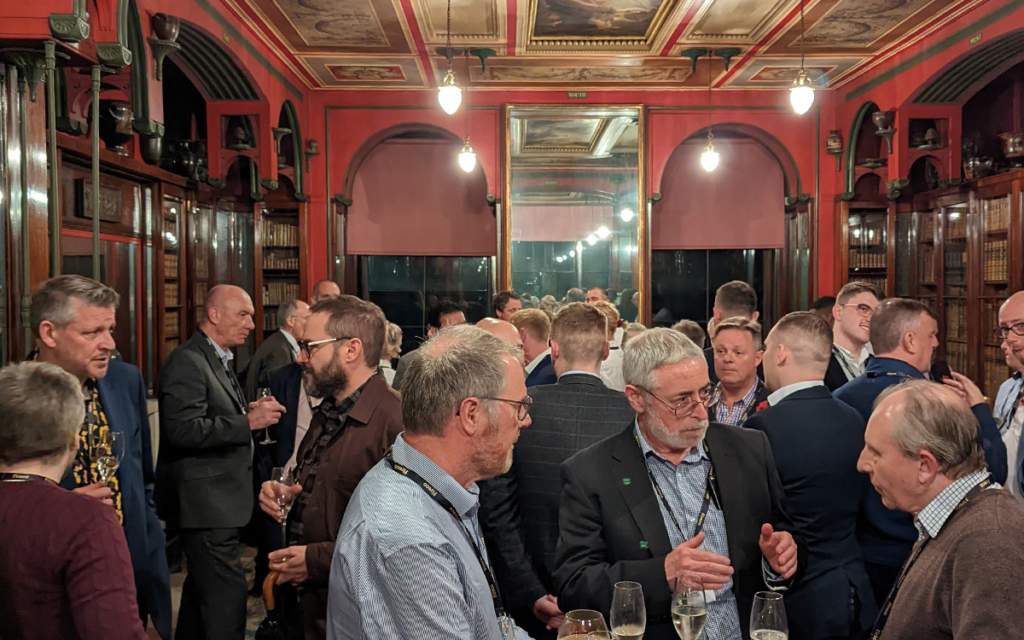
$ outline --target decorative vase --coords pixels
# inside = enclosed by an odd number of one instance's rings
[[[151,21],[151,25],[155,37],[159,40],[169,42],[174,42],[178,36],[180,28],[180,19],[175,16],[171,16],[161,13],[154,15]]]
[[[1024,133],[1004,133],[999,136],[1002,141],[1002,146],[1004,155],[1007,159],[1024,157]]]
[[[884,131],[888,131],[892,126],[894,119],[894,112],[890,111],[877,111],[872,114],[872,120],[879,132]]]
[[[140,135],[140,143],[139,147],[141,156],[147,164],[155,166],[159,165],[162,156],[163,146],[163,138],[155,135]]]
[[[107,149],[119,155],[126,156],[130,155],[125,146],[133,139],[134,135],[131,122],[133,114],[129,103],[121,100],[100,100],[100,136],[106,145]]]
[[[989,175],[993,168],[993,160],[990,158],[980,158],[976,157],[967,159],[963,163],[964,178],[968,180],[977,180],[985,177]]]
[[[840,130],[831,130],[829,136],[826,141],[826,148],[828,153],[841,153],[843,150],[843,142]]]
[[[940,138],[938,132],[935,128],[928,128],[925,134],[924,139],[924,144],[931,146],[938,146]]]

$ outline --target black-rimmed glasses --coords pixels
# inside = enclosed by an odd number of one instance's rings
[[[521,422],[525,420],[528,415],[533,401],[528,395],[524,400],[514,400],[496,397],[478,397],[479,400],[487,400],[503,402],[513,405],[517,407],[517,419]]]
[[[637,388],[660,402],[672,411],[674,416],[678,419],[689,417],[695,410],[698,403],[692,399],[691,394],[685,399],[673,404],[661,398],[645,388],[637,386]],[[706,408],[710,408],[719,402],[721,398],[721,390],[719,385],[711,383],[698,392],[699,402]]]
[[[313,355],[318,351],[321,346],[340,341],[352,339],[352,337],[344,336],[343,337],[333,338],[315,341],[310,342],[310,341],[301,340],[297,341],[301,351],[305,353],[307,359],[312,359]]]
[[[868,318],[872,317],[875,309],[866,304],[843,304],[839,306],[846,307],[853,307],[861,317]]]
[[[1018,336],[1024,337],[1024,322],[1013,325],[1009,327],[1005,327],[1001,326],[995,329],[995,335],[1004,341],[1011,332]]]

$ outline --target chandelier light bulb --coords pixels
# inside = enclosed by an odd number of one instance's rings
[[[706,172],[713,172],[719,164],[720,159],[720,155],[714,148],[710,140],[701,155],[700,159],[701,165]]]
[[[578,253],[582,253],[583,249],[583,245],[581,241],[576,242],[576,250]]]
[[[596,234],[599,238],[603,240],[608,238],[611,233],[609,229],[605,226],[602,226],[597,229]]]
[[[458,85],[453,71],[449,69],[446,74],[438,90],[438,99],[441,107],[448,115],[452,115],[458,110],[462,100],[462,90]]]
[[[576,255],[576,254],[575,250],[570,250],[569,255],[571,257],[575,257]]]
[[[597,237],[593,234],[591,234],[586,238],[586,242],[591,246],[595,245],[597,241]]]
[[[460,167],[464,172],[469,173],[473,171],[476,167],[477,157],[467,138],[467,139],[458,156],[458,163]]]
[[[633,210],[627,207],[623,209],[620,213],[621,220],[628,223],[632,220],[635,214]]]
[[[805,69],[801,69],[790,90],[790,98],[791,104],[795,112],[799,115],[807,113],[813,104],[814,100],[814,89],[810,78]]]

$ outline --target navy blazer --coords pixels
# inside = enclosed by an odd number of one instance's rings
[[[786,498],[787,510],[807,548],[808,558],[804,576],[800,583],[786,593],[785,600],[792,640],[812,640],[829,637],[850,637],[858,631],[871,628],[878,611],[855,532],[858,512],[869,483],[867,477],[855,468],[864,443],[865,421],[853,408],[835,399],[824,385],[797,391],[748,419],[744,426],[766,433]],[[859,620],[851,622],[849,602],[851,585],[860,601]]]
[[[862,508],[861,518],[858,525],[858,534],[865,561],[899,568],[909,555],[918,534],[910,514],[886,509],[874,487],[869,487]],[[883,390],[908,378],[924,379],[924,375],[906,362],[892,358],[873,356],[867,364],[865,373],[835,391],[834,396],[856,409],[866,421],[870,418],[875,400]],[[1007,475],[1007,455],[1005,447],[988,405],[981,403],[971,408],[979,423],[978,440],[983,449],[988,468],[996,482],[1004,483]]]
[[[557,380],[550,354],[544,357],[527,377],[525,381],[527,388],[543,385],[556,384]]]
[[[112,359],[105,377],[96,380],[101,404],[111,430],[122,433],[124,451],[117,474],[121,494],[124,531],[132,562],[140,615],[143,621],[149,616],[161,638],[169,640],[171,636],[171,598],[164,532],[157,516],[154,500],[154,461],[148,416],[146,387],[138,368],[119,360]],[[62,480],[62,486],[69,489],[75,488],[73,477],[69,474]]]
[[[270,445],[261,445],[262,436],[257,439],[256,460],[255,469],[259,483],[270,479],[270,475],[274,467],[284,467],[288,462],[296,448],[297,417],[302,381],[302,366],[294,363],[280,368],[270,374],[268,383],[272,396],[287,409],[277,424],[268,427],[270,438],[277,442]]]

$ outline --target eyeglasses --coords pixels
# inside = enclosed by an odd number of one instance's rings
[[[858,314],[863,317],[868,318],[872,317],[874,310],[873,308],[866,304],[843,304],[842,307],[851,307],[855,308]]]
[[[299,340],[297,342],[301,351],[305,353],[307,359],[312,359],[313,356],[319,349],[323,345],[340,341],[353,339],[351,337],[343,336],[341,337],[328,339],[309,342],[311,341]]]
[[[528,415],[533,402],[531,397],[527,396],[525,399],[520,401],[495,397],[478,397],[479,400],[489,400],[507,403],[517,407],[517,419],[521,422],[525,420]]]
[[[674,404],[669,403],[643,387],[636,387],[641,391],[649,395],[660,402],[671,410],[677,419],[681,419],[690,416],[695,410],[698,403],[691,398],[689,393],[686,399]],[[715,384],[710,384],[699,391],[698,390],[699,403],[706,408],[710,408],[719,402],[721,398],[721,389],[719,385]]]
[[[1005,340],[1010,332],[1011,332],[1018,336],[1024,337],[1024,322],[1013,325],[1009,327],[1000,326],[995,331],[995,335],[999,337],[1000,339]]]

